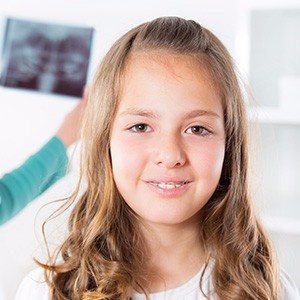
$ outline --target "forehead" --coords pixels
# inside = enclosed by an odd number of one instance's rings
[[[198,83],[204,82],[212,88],[217,93],[221,95],[220,88],[212,71],[205,54],[201,55],[197,54],[197,55],[192,54],[188,55],[175,53],[164,50],[150,50],[145,51],[136,51],[130,54],[125,64],[121,81],[121,92],[126,84],[135,79],[143,73],[146,75],[146,71],[153,72],[158,71],[155,75],[167,78],[181,80],[182,76],[186,79],[194,80],[196,78],[202,78]]]
[[[124,70],[125,76],[130,72],[133,67],[136,68],[137,64],[138,65],[152,69],[159,68],[165,68],[170,73],[176,76],[180,77],[180,72],[178,72],[178,66],[183,67],[193,74],[197,72],[201,72],[203,76],[208,77],[206,78],[212,81],[214,80],[211,77],[211,73],[208,67],[208,64],[204,58],[204,55],[194,55],[180,54],[172,52],[165,50],[146,50],[144,51],[135,51],[131,53],[127,59]]]
[[[181,54],[161,49],[163,50],[156,50],[134,51],[130,53],[125,63],[123,70],[123,75],[120,81],[120,92],[122,93],[123,89],[128,83],[131,80],[138,76],[137,71],[145,69],[153,71],[159,69],[160,71],[164,69],[166,76],[180,81],[181,76],[184,74],[185,77],[189,76],[192,79],[200,76],[204,82],[222,98],[222,106],[223,104],[223,93],[221,85],[222,85],[216,77],[213,71],[206,54]]]
[[[206,67],[203,67],[199,61],[193,56],[175,54],[162,51],[148,52],[150,51],[131,54],[127,62],[122,81],[121,90],[119,96],[118,111],[132,107],[151,109],[161,109],[164,105],[169,106],[169,111],[174,106],[180,107],[182,110],[197,109],[202,109],[217,110],[219,115],[223,115],[222,101],[218,91]]]

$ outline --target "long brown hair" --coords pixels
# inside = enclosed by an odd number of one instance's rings
[[[141,25],[131,30],[114,43],[100,65],[91,88],[83,133],[82,176],[86,183],[85,191],[75,203],[76,194],[68,202],[75,202],[69,219],[69,230],[68,237],[46,264],[41,264],[45,269],[46,278],[50,288],[50,299],[127,299],[132,286],[137,286],[147,294],[147,274],[143,272],[142,266],[147,263],[147,250],[139,228],[136,215],[125,203],[114,184],[110,156],[110,132],[117,106],[125,66],[129,56],[138,51],[160,51],[194,57],[202,68],[209,72],[221,94],[223,102],[226,138],[226,149],[221,179],[214,194],[201,211],[200,227],[201,237],[207,251],[214,260],[212,276],[215,298],[224,300],[241,299],[279,300],[278,271],[274,253],[269,241],[253,210],[250,201],[248,181],[248,165],[247,124],[243,97],[232,59],[223,44],[209,31],[194,21],[173,17],[163,17]]]

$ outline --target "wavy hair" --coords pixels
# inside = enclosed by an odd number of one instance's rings
[[[114,183],[110,155],[110,138],[112,122],[117,108],[124,70],[129,57],[139,51],[161,51],[195,58],[201,68],[206,68],[222,96],[226,137],[225,157],[220,182],[215,192],[201,211],[200,226],[201,238],[207,251],[214,261],[212,275],[214,291],[214,299],[231,300],[253,299],[266,300],[279,300],[278,268],[273,249],[251,205],[248,181],[248,165],[247,124],[243,97],[233,61],[227,50],[214,34],[194,21],[175,17],[162,17],[135,27],[116,41],[102,61],[95,76],[90,93],[82,138],[83,150],[81,165],[81,173],[86,182],[85,192],[75,202],[76,194],[70,199],[67,205],[74,202],[68,225],[68,237],[43,266],[50,289],[50,297],[55,300],[68,299],[129,299],[132,286],[140,288],[147,296],[147,274],[143,267],[147,264],[147,250],[139,228],[137,216],[127,205],[119,193]]]

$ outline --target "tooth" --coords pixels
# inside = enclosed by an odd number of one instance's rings
[[[158,183],[158,186],[161,188],[166,189],[167,188],[167,184],[165,183]]]
[[[155,185],[163,189],[172,189],[177,188],[183,185],[183,183],[169,183],[161,182],[159,183],[155,183]]]

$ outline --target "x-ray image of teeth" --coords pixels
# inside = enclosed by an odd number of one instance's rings
[[[60,25],[34,22],[9,18],[11,19],[7,19],[2,59],[2,69],[1,84],[8,87],[22,88],[35,90],[43,92],[61,94],[80,97],[87,79],[87,73],[89,64],[93,32],[93,28]]]

